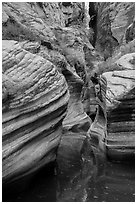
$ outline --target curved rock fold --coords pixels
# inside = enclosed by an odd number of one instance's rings
[[[22,49],[16,41],[5,41],[3,43],[3,49],[4,53],[3,58],[4,67],[3,74],[4,97],[3,100],[7,97],[6,102],[3,102],[3,181],[8,181],[13,178],[19,177],[26,174],[55,159],[55,152],[60,140],[62,129],[62,122],[66,114],[67,106],[69,98],[68,87],[65,78],[60,74],[52,63],[41,57],[30,53]],[[4,94],[7,93],[7,96]]]

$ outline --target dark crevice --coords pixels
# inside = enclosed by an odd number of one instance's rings
[[[72,3],[70,2],[62,2],[62,4],[65,8],[66,7],[72,6]]]
[[[89,39],[92,45],[95,47],[97,36],[97,12],[94,5],[94,2],[90,2],[89,5],[89,11],[90,19],[89,26],[93,31],[94,32],[93,37],[92,37]]]
[[[41,45],[46,46],[48,49],[53,50],[53,47],[50,42],[43,40],[41,40]]]
[[[38,6],[43,9],[43,2],[37,2]]]

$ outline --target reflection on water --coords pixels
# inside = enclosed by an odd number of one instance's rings
[[[59,192],[61,193],[60,197],[58,201],[83,202],[81,201],[88,202],[133,202],[135,201],[134,180],[134,167],[126,164],[115,164],[107,162],[106,165],[105,170],[105,174],[99,177],[92,178],[87,176],[87,180],[83,178],[80,184],[80,181],[76,183],[73,185],[69,183],[65,183],[65,180],[63,181],[65,184],[64,192]]]
[[[80,166],[77,164],[73,164],[67,172],[59,169],[58,176],[49,171],[43,169],[38,172],[26,186],[26,189],[18,193],[12,186],[12,190],[9,191],[3,190],[3,201],[17,202],[80,202],[135,202],[135,183],[134,168],[134,164],[113,163],[104,160],[101,153],[95,152],[94,157],[83,157],[83,162]]]
[[[78,170],[74,173],[75,166],[71,168],[68,175],[64,172],[58,176],[58,183],[59,187],[58,188],[57,201],[60,202],[135,202],[135,186],[134,163],[114,163],[106,161],[102,154],[96,150],[94,150],[94,154],[96,157],[93,161],[93,157],[85,158],[85,160],[82,168]]]

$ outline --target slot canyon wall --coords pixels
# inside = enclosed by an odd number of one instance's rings
[[[130,132],[134,136],[134,116],[135,62],[135,24],[134,20],[135,12],[135,3],[106,2],[92,3],[86,4],[83,2],[59,2],[55,3],[41,2],[2,2],[2,44],[3,54],[2,59],[3,73],[2,82],[3,134],[2,138],[3,144],[3,181],[5,182],[30,173],[48,163],[55,160],[58,151],[58,161],[61,168],[64,161],[79,156],[87,141],[90,136],[87,133],[94,121],[97,105],[94,82],[90,79],[96,75],[105,77],[107,81],[106,106],[106,110],[108,114],[108,129],[110,133],[115,133],[116,126],[120,128],[119,132],[126,133]],[[121,112],[120,124],[118,118],[119,108]],[[73,150],[75,144],[76,152],[70,152],[71,146]],[[124,124],[128,124],[128,128],[123,130]],[[26,156],[31,153],[31,157]]]

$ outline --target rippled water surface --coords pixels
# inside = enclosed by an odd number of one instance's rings
[[[13,187],[9,190],[3,189],[3,201],[17,202],[72,202],[70,201],[77,202],[122,202],[135,202],[135,187],[134,164],[132,163],[128,164],[107,162],[100,164],[93,165],[91,161],[81,168],[74,167],[73,170],[68,173],[67,174],[63,172],[60,176],[56,176],[52,171],[48,171],[44,169],[40,170],[31,180],[29,183],[25,184],[25,189],[19,192]]]

